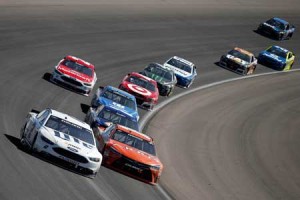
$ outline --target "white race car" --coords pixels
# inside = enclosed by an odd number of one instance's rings
[[[197,75],[196,67],[193,63],[189,61],[184,59],[177,56],[173,56],[165,62],[163,66],[166,68],[171,69],[175,73],[177,80],[177,85],[182,87],[185,88],[189,88],[192,84]]]
[[[56,159],[56,160],[73,168],[74,170],[91,178],[95,177],[100,168],[102,160],[102,155],[98,152],[92,130],[89,125],[69,115],[50,109],[46,109],[39,113],[31,112],[27,115],[25,125],[21,128],[20,137],[22,146],[28,150],[40,153],[50,158]]]
[[[86,96],[88,96],[92,90],[97,80],[97,78],[94,65],[88,62],[76,57],[72,56],[66,56],[65,58],[61,60],[55,68],[50,78],[50,81],[57,83],[63,86],[67,86],[72,88],[76,91],[81,93]]]

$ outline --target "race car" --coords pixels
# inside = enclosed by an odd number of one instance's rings
[[[263,23],[261,23],[257,29],[258,32],[261,33],[269,35],[274,38],[279,40],[290,39],[292,36],[295,30],[295,26],[290,24],[286,21],[282,19],[275,17],[273,18],[272,18]]]
[[[67,56],[61,60],[55,68],[52,74],[51,73],[50,81],[71,88],[76,91],[83,94],[83,95],[88,96],[89,94],[92,90],[97,80],[97,78],[94,65],[91,64],[81,59],[77,58],[73,56]]]
[[[295,55],[290,51],[281,47],[277,46],[272,46],[259,53],[258,60],[259,63],[263,65],[267,66],[276,70],[281,70],[286,71],[291,69],[294,63],[295,59]]]
[[[243,49],[236,47],[235,48],[229,51],[226,55],[222,55],[220,59],[219,64],[220,66],[231,70],[243,75],[247,75],[251,74],[255,71],[257,64],[257,60],[253,54]]]
[[[175,56],[173,57],[172,57],[165,62],[163,66],[174,71],[175,74],[177,79],[177,85],[182,87],[185,88],[189,88],[192,84],[196,76],[197,76],[196,67],[193,63],[182,58]]]
[[[106,86],[104,87],[100,86],[97,90],[93,97],[91,102],[91,106],[95,108],[99,106],[99,105],[103,105],[111,107],[113,107],[120,110],[136,120],[137,121],[139,120],[139,116],[137,107],[136,98],[132,95],[127,92],[124,91],[119,89],[112,86]]]
[[[163,170],[163,165],[157,156],[155,147],[154,142],[152,138],[144,134],[123,126],[115,124],[112,124],[102,133],[96,129],[94,132],[96,138],[98,142],[98,149],[103,155],[103,164],[108,167],[132,177],[147,183],[154,185],[158,182]]]
[[[96,108],[90,107],[85,117],[84,121],[89,124],[92,127],[93,131],[95,127],[96,127],[100,128],[103,132],[111,123],[117,123],[135,130],[139,131],[139,125],[137,120],[133,117],[123,110],[118,108],[118,104],[117,106],[114,102],[110,105],[100,105]]]
[[[159,94],[162,96],[170,96],[172,93],[174,89],[176,84],[177,84],[177,80],[175,74],[172,70],[168,69],[157,63],[150,63],[140,74],[144,75],[156,81],[158,86]]]
[[[95,177],[100,168],[102,160],[102,156],[97,149],[95,139],[92,130],[89,125],[71,116],[52,109],[46,109],[39,113],[31,112],[27,115],[25,123],[21,129],[20,134],[20,141],[22,146],[27,150],[39,153],[50,158],[56,159],[65,166],[71,167],[70,169],[75,170],[91,178]]]
[[[154,105],[156,105],[158,101],[159,91],[158,92],[157,82],[154,80],[141,74],[134,72],[127,74],[119,86],[119,89],[121,89],[135,96],[138,104],[142,106],[144,108],[151,110],[153,109]]]

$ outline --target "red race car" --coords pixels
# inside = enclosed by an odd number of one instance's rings
[[[163,170],[163,165],[159,159],[156,155],[155,145],[152,138],[142,133],[138,132],[134,130],[121,125],[111,124],[103,133],[99,128],[95,127],[93,129],[94,134],[97,141],[97,147],[100,152],[102,152],[103,158],[103,164],[108,167],[132,177],[144,182],[155,185],[160,177]]]
[[[50,78],[51,81],[55,83],[59,83],[63,85],[68,86],[85,95],[86,95],[87,97],[93,88],[97,80],[97,78],[94,65],[91,64],[81,59],[77,58],[73,56],[66,56],[65,58],[61,60],[55,68]]]
[[[138,104],[144,108],[149,109],[147,110],[152,110],[155,104],[156,105],[158,101],[158,99],[159,93],[156,81],[150,78],[135,72],[133,72],[125,76],[125,77],[122,82],[119,86],[119,88],[135,96]]]

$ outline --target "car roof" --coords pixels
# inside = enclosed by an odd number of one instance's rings
[[[89,68],[93,69],[95,68],[94,65],[82,59],[78,58],[74,56],[69,55],[64,58],[75,62],[76,62]]]
[[[194,66],[195,65],[191,62],[183,58],[176,56],[174,56],[169,59],[169,60],[173,58],[174,59],[178,60],[190,66]]]
[[[49,109],[51,113],[51,115],[65,120],[78,125],[89,130],[91,130],[90,126],[86,123],[74,117],[69,115],[53,109]]]
[[[156,81],[148,77],[136,72],[131,72],[130,75],[133,76],[139,77],[144,79],[150,82],[155,83],[156,83]]]
[[[108,90],[118,93],[129,98],[133,100],[135,100],[135,97],[132,95],[122,90],[112,86],[106,86],[105,89]]]
[[[142,133],[137,131],[121,125],[117,124],[116,123],[116,128],[125,132],[130,133],[130,134],[135,136],[136,137],[140,138],[149,142],[153,142],[153,139],[150,137]]]
[[[254,54],[248,51],[238,47],[235,47],[234,50],[238,51],[244,54],[246,54],[250,56],[254,56]]]
[[[283,19],[276,17],[273,18],[273,19],[284,24],[288,24],[288,22]]]

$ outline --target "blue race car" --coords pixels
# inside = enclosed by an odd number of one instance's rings
[[[170,69],[174,72],[177,79],[177,85],[182,87],[187,88],[191,86],[196,76],[197,76],[196,67],[193,63],[177,56],[173,56],[175,57],[172,57],[164,63],[164,67]]]
[[[290,24],[286,21],[282,19],[278,18],[275,17],[270,19],[265,22],[260,24],[257,30],[259,33],[263,33],[269,35],[274,38],[279,40],[290,39],[292,36],[295,30],[295,26],[294,26]]]
[[[259,63],[267,66],[277,70],[284,70],[282,71],[290,70],[292,67],[294,63],[295,59],[295,55],[290,51],[288,51],[288,50],[278,46],[272,46],[259,53],[258,60]]]
[[[115,107],[107,105],[101,105],[96,108],[91,107],[86,115],[84,122],[89,123],[94,131],[94,128],[99,128],[100,131],[104,131],[107,127],[111,125],[111,123],[118,124],[122,125],[137,131],[140,131],[138,123],[136,119],[127,113]]]
[[[114,87],[110,86],[106,86],[104,87],[100,86],[97,90],[93,97],[91,103],[92,108],[96,108],[101,105],[112,107],[121,111],[125,113],[138,121],[139,117],[136,100],[135,96],[132,95],[124,91]]]

